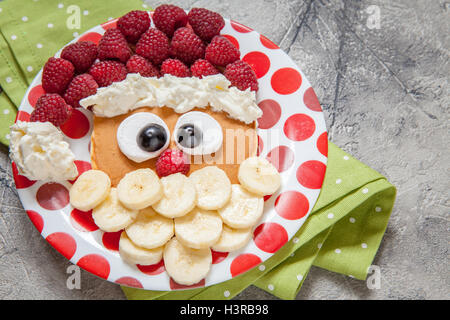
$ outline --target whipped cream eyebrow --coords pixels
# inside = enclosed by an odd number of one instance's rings
[[[230,117],[248,124],[253,122],[262,116],[262,111],[256,103],[256,93],[248,89],[244,91],[240,90],[235,87],[230,87],[231,83],[221,74],[206,76],[202,78],[191,77],[181,78],[167,74],[160,78],[152,77],[143,77],[138,74],[128,74],[126,79],[114,83],[107,87],[99,88],[95,94],[81,100],[79,104],[85,108],[92,106],[95,115],[101,117],[112,117],[127,113],[137,108],[146,106],[151,107],[170,107],[177,113],[185,113],[197,107],[202,108],[210,106],[216,112],[224,111]]]
[[[10,158],[15,162],[20,174],[32,180],[59,181],[74,179],[78,175],[78,171],[74,162],[75,158],[67,142],[63,140],[63,135],[51,122],[26,122],[19,121],[10,127]]]

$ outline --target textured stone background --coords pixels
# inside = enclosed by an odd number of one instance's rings
[[[324,109],[331,141],[386,176],[398,189],[398,198],[385,236],[374,263],[381,268],[381,289],[369,290],[364,282],[316,268],[311,270],[297,299],[450,299],[449,254],[449,165],[450,161],[449,128],[449,90],[450,2],[439,0],[374,0],[354,1],[332,0],[282,0],[278,1],[206,0],[195,1],[181,0],[172,2],[186,9],[197,6],[209,8],[257,30],[277,43],[295,60],[312,84]],[[120,287],[82,271],[81,291],[66,289],[66,268],[71,264],[47,244],[31,224],[23,209],[15,191],[6,149],[2,148],[0,159],[0,299],[124,299]],[[271,295],[255,287],[249,287],[236,299],[274,299]],[[380,28],[372,30],[367,10],[373,4],[380,9]],[[146,1],[155,8],[161,1]]]

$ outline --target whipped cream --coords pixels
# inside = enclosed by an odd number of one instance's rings
[[[196,107],[203,108],[209,106],[215,111],[225,111],[230,117],[248,124],[262,116],[262,112],[256,103],[256,93],[248,89],[244,91],[240,90],[235,87],[230,87],[231,83],[221,74],[207,76],[202,78],[190,77],[181,78],[166,74],[162,78],[150,77],[143,77],[138,74],[128,74],[126,79],[114,83],[107,87],[99,88],[95,94],[81,100],[79,104],[86,108],[93,106],[94,115],[101,117],[112,117],[126,113],[136,108],[145,106],[154,107],[161,107],[165,106],[171,108],[178,113],[185,113]]]
[[[19,173],[32,180],[37,180],[58,181],[74,179],[78,175],[78,171],[74,162],[75,158],[67,142],[63,141],[63,135],[51,122],[26,122],[19,121],[10,127],[10,158],[16,163]]]

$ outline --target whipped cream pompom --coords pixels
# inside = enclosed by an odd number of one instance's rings
[[[63,140],[63,135],[51,122],[26,122],[19,121],[10,127],[10,158],[16,163],[19,173],[32,180],[57,181],[70,180],[76,178],[78,174],[77,168],[74,162],[75,158],[67,142]]]

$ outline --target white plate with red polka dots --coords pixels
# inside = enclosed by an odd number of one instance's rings
[[[265,198],[264,215],[254,229],[252,241],[241,250],[229,253],[213,252],[213,264],[207,277],[189,288],[213,285],[230,279],[249,270],[269,258],[295,235],[305,221],[319,196],[326,168],[327,156],[327,132],[323,114],[316,96],[307,79],[287,54],[265,37],[249,28],[225,18],[225,27],[220,32],[239,48],[242,58],[253,67],[258,78],[259,86],[257,101],[264,114],[258,121],[259,155],[270,160],[280,172],[283,184],[276,194]],[[188,288],[172,281],[165,270],[163,261],[151,266],[129,265],[122,260],[118,252],[119,233],[107,233],[98,229],[89,213],[79,211],[70,206],[68,191],[72,182],[56,183],[45,183],[41,181],[31,181],[18,174],[15,164],[13,164],[14,177],[19,196],[26,211],[32,222],[45,239],[58,251],[73,263],[100,277],[119,284],[152,290],[176,290]],[[91,168],[89,146],[92,127],[92,116],[89,111],[77,109],[61,129],[77,159],[76,163],[80,172]],[[17,119],[27,122],[39,95],[44,93],[41,84],[41,71],[33,81],[20,106]],[[89,40],[97,43],[105,30],[115,26],[116,19],[89,30],[72,41]]]

